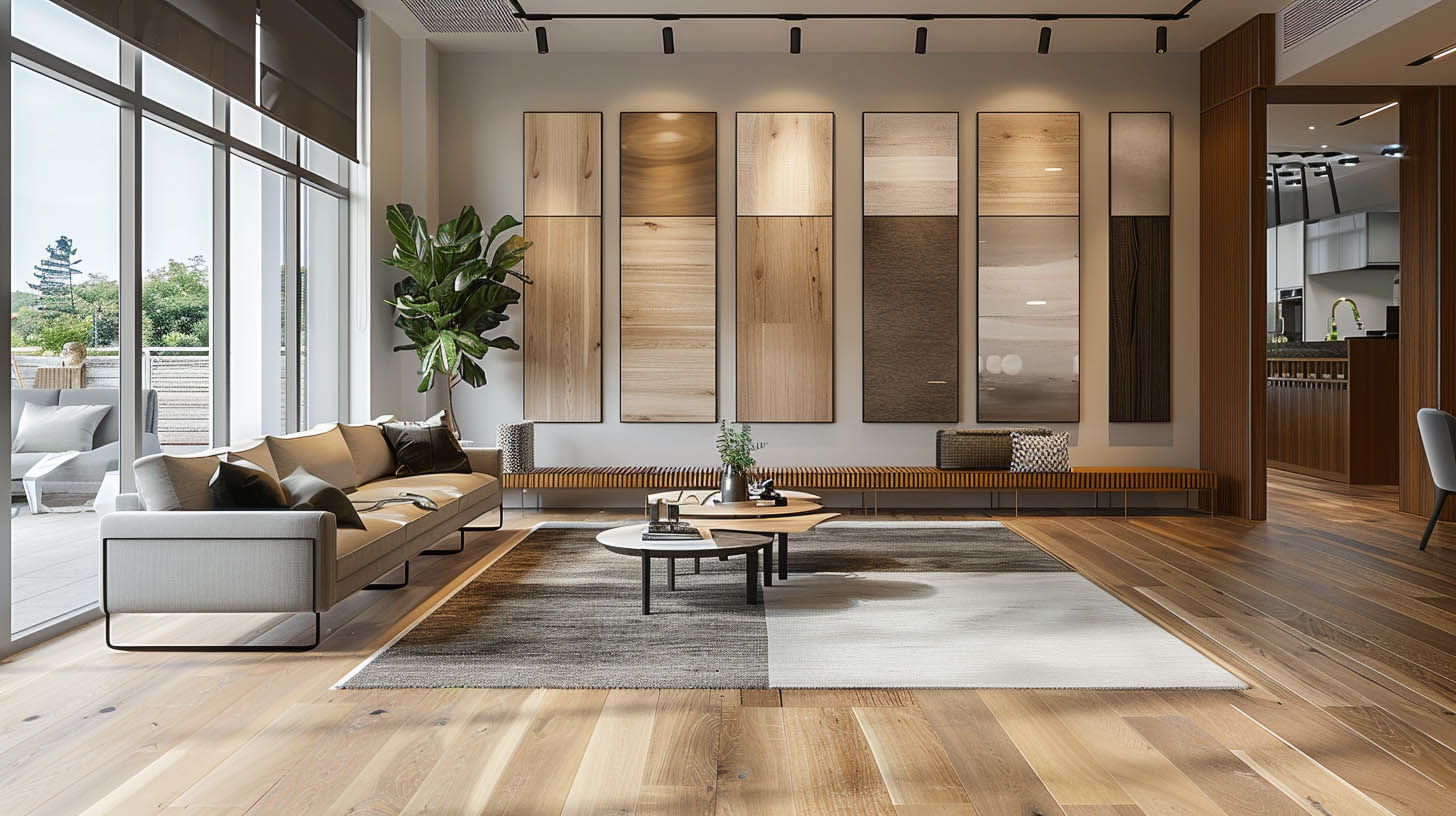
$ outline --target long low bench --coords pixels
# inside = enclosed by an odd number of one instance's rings
[[[1214,472],[1188,468],[1083,467],[1060,473],[1028,473],[981,470],[949,470],[920,466],[827,466],[823,467],[772,467],[755,469],[752,479],[773,478],[777,486],[786,489],[859,491],[863,492],[923,490],[1010,492],[1017,494],[1016,507],[1019,513],[1019,493],[1025,491],[1124,493],[1124,508],[1128,492],[1207,492],[1209,508],[1215,506],[1217,480]],[[538,490],[563,489],[708,489],[717,487],[722,477],[720,468],[631,466],[607,467],[578,466],[572,467],[544,467],[502,475],[505,489]]]

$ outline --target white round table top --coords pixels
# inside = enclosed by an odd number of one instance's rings
[[[812,513],[822,510],[821,505],[815,502],[801,499],[789,499],[785,505],[759,504],[755,502],[731,502],[702,505],[679,505],[679,516],[686,518],[763,518],[779,516],[788,516]]]
[[[599,532],[596,537],[599,543],[611,550],[618,552],[628,551],[670,554],[679,552],[690,557],[695,554],[716,554],[726,551],[736,551],[762,548],[763,542],[746,543],[741,540],[716,540],[708,530],[699,529],[702,539],[694,540],[643,540],[642,535],[648,527],[645,523],[612,528]]]

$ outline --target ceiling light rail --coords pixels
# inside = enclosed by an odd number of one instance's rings
[[[1167,22],[1189,19],[1191,11],[1201,0],[1192,0],[1177,12],[1106,12],[1050,13],[1040,12],[966,13],[925,13],[771,12],[707,12],[685,13],[651,12],[597,12],[535,13],[527,11],[519,0],[511,0],[514,18],[532,22],[571,20],[769,20],[796,21],[821,20],[897,20],[920,21],[951,20],[1021,20],[1044,21],[1087,20],[1137,20]]]

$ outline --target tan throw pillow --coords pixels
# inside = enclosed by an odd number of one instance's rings
[[[357,487],[353,458],[339,428],[336,424],[323,431],[314,431],[286,436],[267,436],[266,440],[272,457],[275,473],[290,474],[301,467],[343,491]]]
[[[215,455],[178,456],[159,454],[138,459],[134,468],[137,487],[147,511],[207,510],[214,508],[210,482],[218,467],[219,458]]]
[[[361,486],[373,481],[387,476],[393,472],[395,465],[393,455],[382,432],[377,424],[350,425],[340,423],[339,429],[342,434],[354,464],[356,486]]]
[[[246,461],[256,465],[275,480],[279,479],[279,475],[266,439],[259,439],[250,446],[238,446],[229,450],[228,461],[241,460]]]

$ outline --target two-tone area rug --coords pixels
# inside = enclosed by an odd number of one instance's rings
[[[665,560],[653,572],[653,615],[640,614],[640,562],[605,550],[594,540],[602,525],[541,524],[504,556],[339,682],[339,688],[481,687],[610,688],[1244,688],[1240,679],[998,522],[836,523],[791,540],[790,579],[764,589],[764,604],[745,604],[743,557],[703,560],[701,573],[693,574],[691,559],[677,561],[676,591],[667,591]]]

